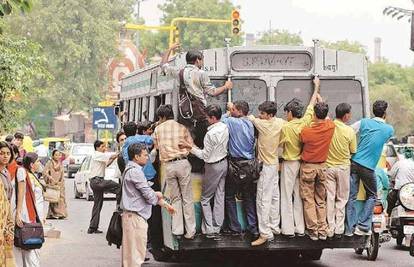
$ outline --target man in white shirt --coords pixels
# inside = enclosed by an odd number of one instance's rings
[[[218,105],[210,105],[205,109],[209,125],[208,130],[204,139],[204,149],[182,142],[178,146],[190,149],[192,154],[205,161],[205,171],[202,183],[201,205],[202,209],[202,232],[209,238],[215,238],[219,235],[224,219],[224,198],[225,178],[227,174],[227,155],[228,151],[227,148],[229,137],[229,132],[227,126],[221,122],[222,110]],[[212,210],[210,202],[214,197],[214,206]]]
[[[116,194],[118,198],[120,188],[119,184],[113,181],[104,179],[105,175],[105,171],[106,167],[110,165],[118,156],[118,154],[111,155],[104,152],[107,150],[105,145],[102,141],[98,140],[94,142],[95,154],[92,156],[89,176],[90,184],[94,197],[94,205],[92,211],[92,215],[89,228],[87,232],[88,234],[99,233],[103,233],[98,229],[100,217],[100,213],[103,205],[103,195],[107,192]]]
[[[404,153],[405,158],[397,161],[393,166],[389,174],[391,178],[391,181],[394,181],[394,186],[392,191],[388,194],[387,199],[387,214],[390,216],[393,209],[398,199],[398,195],[401,188],[404,185],[411,182],[414,182],[414,168],[413,151],[407,149]]]

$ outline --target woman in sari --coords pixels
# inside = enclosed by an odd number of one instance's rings
[[[47,219],[63,219],[67,217],[66,203],[65,198],[64,173],[62,164],[60,160],[61,154],[58,150],[53,150],[52,154],[52,158],[45,166],[43,172],[43,176],[47,185],[60,191],[60,197],[58,203],[50,203],[48,212]]]
[[[8,236],[9,234],[13,235],[14,229],[14,223],[11,208],[11,200],[13,193],[13,187],[11,183],[11,179],[7,167],[12,159],[12,150],[10,146],[5,142],[0,142],[0,186],[0,229],[1,233],[5,233],[0,237],[0,266],[13,267],[15,266],[15,263],[13,253],[13,237]],[[10,229],[7,227],[11,227]]]

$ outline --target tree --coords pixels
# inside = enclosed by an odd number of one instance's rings
[[[229,0],[206,0],[202,1],[194,0],[167,0],[164,4],[159,6],[160,10],[164,13],[162,20],[163,23],[169,25],[172,19],[178,17],[193,17],[217,19],[230,19],[232,10],[236,8]],[[193,48],[196,49],[204,49],[221,47],[225,47],[224,38],[227,37],[232,37],[232,45],[240,45],[242,41],[241,37],[232,36],[230,24],[189,23],[182,22],[178,26],[180,33],[180,42],[184,50]],[[167,48],[168,40],[165,35],[161,33],[163,42],[165,45],[164,49]]]
[[[413,133],[413,129],[414,113],[414,102],[408,93],[404,92],[399,87],[395,85],[384,84],[382,85],[378,85],[374,88],[370,90],[370,99],[372,104],[376,100],[380,99],[384,100],[388,102],[389,106],[387,110],[387,122],[394,126],[396,136],[401,137],[405,136]]]
[[[321,41],[321,46],[332,49],[341,50],[351,52],[365,54],[366,56],[367,52],[367,51],[365,47],[360,43],[356,41],[341,40],[339,41],[333,42],[325,41]]]
[[[262,45],[294,45],[298,46],[299,45],[303,45],[303,40],[300,35],[299,33],[290,33],[289,31],[285,30],[280,30],[276,29],[271,31],[263,32],[261,38],[255,43]]]
[[[50,76],[46,68],[46,58],[41,54],[41,46],[24,38],[20,38],[10,37],[6,35],[2,35],[0,39],[0,129],[3,131],[8,131],[18,126],[21,119],[25,116],[30,104],[30,96],[42,93],[44,81],[49,79]],[[43,80],[43,83],[38,82]]]
[[[107,80],[106,67],[107,60],[117,54],[116,42],[118,37],[120,26],[120,21],[126,20],[132,13],[132,0],[91,0],[87,1],[75,0],[41,0],[33,8],[32,12],[25,16],[14,15],[7,18],[7,31],[11,34],[17,34],[21,36],[29,36],[30,39],[40,43],[49,63],[49,70],[55,78],[48,88],[48,95],[44,97],[45,104],[50,105],[50,110],[56,110],[59,115],[66,110],[70,112],[74,110],[87,110],[98,102],[104,91]]]

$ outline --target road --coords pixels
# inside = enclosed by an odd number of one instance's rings
[[[120,250],[113,246],[108,246],[105,238],[105,234],[97,234],[89,235],[85,232],[87,230],[93,203],[82,199],[74,199],[73,194],[73,179],[66,179],[66,192],[69,216],[67,220],[54,220],[50,221],[57,229],[61,230],[62,234],[60,239],[56,239],[48,238],[44,246],[41,250],[41,257],[42,267],[104,267],[121,266],[120,259],[121,257]],[[294,260],[281,257],[275,257],[264,259],[257,257],[242,258],[239,256],[223,261],[218,259],[213,262],[207,262],[204,258],[197,262],[187,263],[162,263],[151,260],[144,265],[149,267],[174,266],[210,266],[215,267],[226,266],[301,266],[324,267],[332,266],[339,267],[346,267],[362,265],[365,267],[394,267],[392,266],[405,267],[414,266],[414,257],[410,257],[407,250],[397,248],[395,244],[395,239],[381,246],[377,261],[369,263],[364,256],[356,255],[353,250],[347,249],[325,250],[320,261],[308,263],[298,262]],[[109,223],[112,212],[115,208],[115,200],[106,200],[101,215],[101,221],[100,228],[105,231]]]

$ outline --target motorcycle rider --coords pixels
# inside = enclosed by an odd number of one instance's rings
[[[404,154],[405,158],[397,161],[393,166],[389,174],[394,184],[393,188],[388,195],[387,200],[388,204],[387,209],[387,214],[390,216],[393,209],[396,205],[398,198],[399,191],[403,185],[408,184],[406,183],[414,182],[414,168],[413,151],[410,149],[405,149]]]

